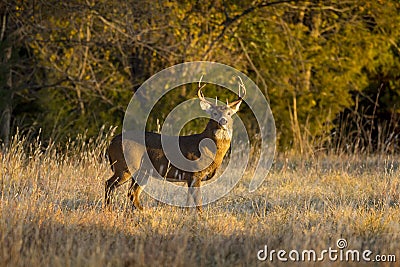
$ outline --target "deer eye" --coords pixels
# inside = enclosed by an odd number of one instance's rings
[[[214,111],[212,114],[215,118],[218,114],[218,113]]]
[[[228,111],[227,114],[229,116],[231,116],[231,111]]]

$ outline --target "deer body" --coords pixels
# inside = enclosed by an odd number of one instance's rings
[[[139,198],[144,183],[138,183],[138,178],[146,179],[145,175],[152,175],[151,171],[156,170],[160,176],[171,182],[186,182],[189,188],[188,201],[190,196],[192,196],[199,211],[201,211],[201,201],[200,190],[201,182],[212,178],[221,164],[230,146],[233,122],[231,116],[237,112],[242,101],[241,97],[236,101],[225,106],[217,106],[206,100],[202,94],[200,88],[198,92],[201,108],[211,115],[211,117],[205,129],[202,133],[185,136],[178,136],[179,142],[179,147],[182,154],[187,160],[199,165],[198,171],[193,171],[183,170],[170,163],[162,146],[162,138],[175,138],[177,137],[160,136],[160,134],[151,132],[145,132],[145,145],[134,140],[135,138],[125,138],[122,141],[122,134],[115,136],[111,142],[107,152],[114,173],[112,177],[106,181],[105,190],[105,204],[109,206],[112,191],[119,186],[131,179],[131,184],[128,192],[128,196],[137,209],[142,209]],[[144,159],[146,152],[152,165],[151,167],[144,163]],[[204,139],[212,140],[213,145],[201,143]],[[203,165],[204,161],[199,160],[204,158],[209,159],[207,165]],[[129,162],[129,169],[127,162]]]

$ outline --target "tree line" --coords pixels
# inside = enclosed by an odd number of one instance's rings
[[[0,9],[0,113],[1,117],[0,138],[6,144],[17,130],[40,133],[44,139],[61,140],[85,131],[88,136],[95,136],[103,124],[121,126],[125,108],[137,88],[152,75],[167,67],[187,61],[206,60],[227,64],[249,75],[263,91],[269,102],[276,121],[279,150],[292,149],[301,153],[323,149],[333,149],[353,152],[362,150],[390,152],[399,150],[400,87],[400,4],[398,0],[302,1],[236,1],[232,0],[202,1],[171,1],[73,0],[69,1],[39,0],[1,0]],[[167,95],[158,108],[158,114],[165,114],[180,101],[196,95],[192,87],[183,87]],[[206,93],[211,96],[221,96],[219,88],[210,88]],[[199,132],[204,125],[198,123],[191,125],[191,130]],[[156,129],[156,120],[163,116],[150,122],[149,129]],[[250,118],[251,114],[245,109],[241,116]],[[257,131],[249,119],[249,131]],[[227,98],[234,100],[235,96],[227,94]]]

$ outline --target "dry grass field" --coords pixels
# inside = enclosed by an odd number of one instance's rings
[[[10,149],[0,155],[0,266],[195,266],[266,266],[287,265],[277,259],[262,261],[257,260],[257,253],[267,245],[270,250],[314,250],[318,253],[327,248],[337,249],[336,241],[340,238],[346,238],[349,250],[372,250],[372,258],[376,255],[395,255],[397,262],[373,263],[377,266],[397,266],[400,261],[400,156],[325,155],[306,159],[296,156],[278,155],[271,171],[261,188],[251,194],[247,192],[245,177],[230,194],[205,208],[202,217],[194,211],[159,203],[144,194],[143,203],[146,208],[144,212],[132,211],[126,208],[126,187],[117,190],[116,203],[112,211],[103,211],[102,205],[105,180],[112,174],[104,155],[107,137],[101,134],[98,139],[90,142],[72,141],[62,151],[54,145],[42,150],[39,142],[29,142],[21,137],[15,137]],[[310,262],[314,265],[345,266],[357,265],[357,262],[331,261],[326,256],[323,262]]]

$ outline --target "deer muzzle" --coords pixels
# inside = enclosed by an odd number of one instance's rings
[[[221,127],[226,128],[228,121],[226,118],[221,118],[218,122]]]

